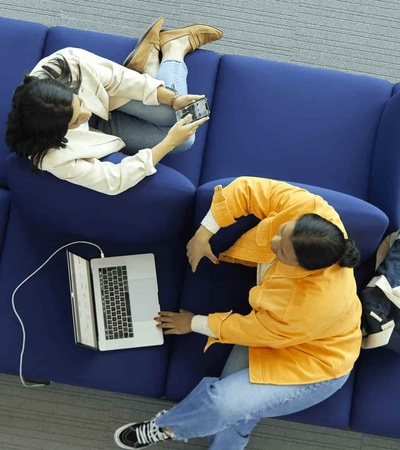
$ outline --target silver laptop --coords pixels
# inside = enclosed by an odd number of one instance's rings
[[[155,262],[153,254],[145,254],[113,257],[97,258],[89,261],[67,250],[67,256],[75,339],[77,344],[103,351],[160,345],[164,342],[162,330],[156,327],[154,319],[160,310]]]

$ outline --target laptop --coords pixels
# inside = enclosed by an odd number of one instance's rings
[[[89,261],[67,250],[67,257],[75,340],[76,344],[102,351],[115,350],[160,345],[164,342],[162,330],[156,327],[154,319],[160,310],[158,295],[158,289],[154,254],[146,254],[100,258],[96,258]]]

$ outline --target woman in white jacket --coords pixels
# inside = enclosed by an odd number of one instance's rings
[[[145,177],[156,172],[155,166],[167,153],[187,150],[194,143],[194,133],[207,118],[190,123],[190,116],[176,122],[175,111],[203,96],[187,94],[187,68],[184,62],[185,55],[206,43],[220,38],[223,34],[215,28],[201,25],[195,25],[175,30],[160,31],[165,17],[161,17],[152,25],[126,60],[123,66],[82,49],[74,48],[65,48],[41,60],[15,91],[7,126],[6,141],[10,148],[20,156],[30,158],[32,170],[44,170],[61,179],[110,195],[118,194],[135,185]],[[128,154],[118,165],[100,159],[104,157],[118,151]],[[160,51],[162,55],[161,65],[158,60]]]

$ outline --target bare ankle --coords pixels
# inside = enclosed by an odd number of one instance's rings
[[[185,55],[191,51],[191,46],[188,35],[177,39],[174,39],[164,44],[161,49],[163,57],[163,60],[171,59],[183,61]]]
[[[148,58],[143,69],[143,73],[149,74],[153,77],[155,77],[158,71],[159,67],[159,52],[155,47],[150,53]]]

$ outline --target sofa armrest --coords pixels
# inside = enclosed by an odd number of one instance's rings
[[[10,193],[8,190],[0,188],[0,255],[1,255],[7,227],[9,217],[10,201]]]
[[[194,205],[195,189],[192,183],[180,173],[168,167],[159,164],[155,175],[146,178],[134,187],[116,196],[108,196],[61,180],[46,172],[32,173],[29,168],[29,162],[12,154],[7,159],[7,167],[13,204],[26,219],[47,227],[53,227],[60,232],[64,232],[84,238],[120,242],[156,243],[178,237],[189,226]],[[125,155],[113,155],[114,163]]]
[[[7,116],[11,108],[13,93],[17,87],[22,81],[24,73],[31,70],[36,64],[41,57],[47,33],[47,27],[42,24],[3,17],[0,17],[0,39],[2,44],[0,47],[0,59],[3,69],[1,74],[0,95],[0,134],[1,138],[0,149],[0,187],[8,187],[6,175],[6,166],[5,159],[9,153],[9,149],[5,144],[4,138],[6,131]]]
[[[370,193],[369,198],[370,202],[386,213],[389,218],[389,224],[388,233],[400,228],[400,127],[399,123],[400,111],[400,91],[389,99],[386,104],[379,125],[372,157],[370,179]]]
[[[288,182],[292,184],[308,190],[314,194],[320,196],[336,209],[340,216],[350,238],[355,240],[360,251],[362,262],[364,262],[373,256],[383,236],[388,225],[388,219],[386,215],[374,205],[353,196],[332,190],[302,183]],[[225,248],[230,245],[246,231],[257,224],[259,221],[252,216],[242,218],[232,226],[219,233],[215,240],[218,247],[215,251]],[[202,219],[210,206],[214,187],[219,184],[226,186],[236,178],[225,178],[216,181],[205,183],[197,190],[196,197],[195,223],[198,224]]]

